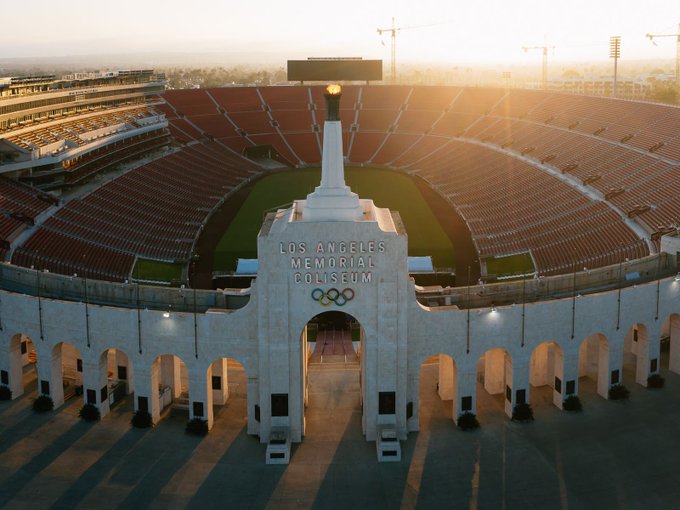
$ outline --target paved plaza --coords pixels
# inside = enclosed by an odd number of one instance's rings
[[[98,424],[81,423],[77,415],[82,401],[73,398],[57,411],[43,415],[32,412],[31,403],[36,394],[35,382],[27,395],[13,402],[0,402],[0,507],[9,509],[208,508],[260,509],[341,508],[353,509],[444,508],[487,509],[580,509],[668,509],[680,507],[680,376],[664,372],[667,387],[652,391],[633,384],[630,372],[624,373],[632,398],[627,402],[606,401],[595,394],[595,384],[583,378],[581,386],[584,413],[574,414],[560,411],[549,403],[549,392],[534,388],[532,399],[536,420],[527,424],[512,423],[503,415],[501,396],[491,397],[478,387],[478,416],[482,426],[478,431],[462,432],[454,427],[448,415],[452,402],[442,402],[436,394],[437,365],[424,365],[421,371],[421,430],[402,443],[403,462],[377,464],[375,446],[362,437],[358,370],[354,365],[312,366],[306,436],[302,444],[294,445],[291,463],[286,466],[265,466],[265,446],[246,434],[245,375],[230,365],[230,401],[216,412],[215,427],[205,439],[184,434],[187,415],[177,411],[167,414],[159,425],[146,431],[130,428],[131,401],[129,397]]]

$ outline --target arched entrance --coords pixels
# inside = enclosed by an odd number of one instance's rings
[[[128,355],[123,350],[111,348],[103,352],[100,357],[98,365],[94,369],[94,374],[90,375],[86,373],[86,379],[92,379],[94,384],[101,388],[106,387],[106,392],[101,392],[101,396],[105,395],[100,404],[100,409],[102,416],[108,413],[113,406],[121,402],[125,396],[134,392],[134,381],[132,364]]]
[[[319,436],[338,441],[349,431],[355,431],[358,436],[366,431],[363,416],[364,389],[362,382],[365,376],[361,353],[364,348],[364,337],[363,330],[357,320],[351,315],[337,311],[330,311],[316,315],[305,326],[301,334],[303,360],[302,365],[302,393],[304,401],[304,436]],[[272,415],[276,416],[278,412],[272,399]]]
[[[587,389],[589,385],[586,379],[589,379],[595,382],[594,390],[604,398],[608,398],[608,391],[611,384],[616,384],[621,382],[621,375],[619,370],[615,370],[610,376],[610,369],[609,348],[607,340],[604,335],[598,333],[586,337],[582,342],[579,349],[579,386]]]
[[[676,373],[680,374],[680,314],[671,314],[663,323],[661,337],[661,351],[660,362],[662,367]]]
[[[164,410],[171,406],[181,410],[189,411],[189,373],[185,363],[177,356],[170,354],[165,354],[157,357],[151,367],[151,391],[152,389],[150,410],[155,424]]]
[[[83,361],[79,350],[74,346],[67,342],[60,342],[54,346],[52,351],[51,368],[51,380],[46,392],[44,387],[39,389],[41,393],[50,395],[53,400],[55,407],[76,396],[80,396],[83,392]],[[41,385],[44,386],[44,381],[41,375]],[[39,374],[41,365],[39,363]]]
[[[37,364],[37,353],[36,348],[32,341],[28,336],[21,334],[16,334],[10,338],[7,370],[0,371],[0,384],[10,387],[13,398],[17,398],[23,394],[27,386],[37,379],[36,362]]]
[[[624,343],[622,365],[623,373],[621,378],[627,382],[637,382],[645,386],[650,369],[648,361],[650,357],[649,354],[650,340],[647,328],[643,324],[635,323],[627,332],[624,337]],[[658,372],[658,359],[654,359],[654,366],[650,368],[652,372]]]
[[[479,416],[499,410],[507,416],[512,416],[512,407],[518,403],[527,402],[529,397],[526,393],[526,389],[518,395],[513,392],[512,375],[513,377],[512,358],[505,349],[495,348],[487,351],[480,357],[477,363],[477,380],[485,391],[478,393],[477,407]]]
[[[246,371],[243,365],[234,359],[224,357],[214,360],[207,369],[206,378],[209,388],[206,400],[207,407],[211,409],[215,425],[221,422],[227,422],[231,428],[234,424],[247,425],[247,378]]]
[[[555,342],[543,342],[537,346],[531,354],[530,365],[530,384],[536,391],[532,390],[532,405],[539,405],[547,401],[562,409],[562,399],[564,381],[563,372],[564,357],[560,346]]]
[[[470,397],[470,407],[464,409],[467,399],[461,407],[458,395],[458,370],[455,361],[451,356],[444,354],[437,354],[427,358],[420,367],[419,376],[418,412],[419,425],[431,429],[438,426],[450,427],[452,421],[455,423],[459,415],[467,411],[472,411],[472,398]]]

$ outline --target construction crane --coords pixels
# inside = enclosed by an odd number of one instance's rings
[[[391,81],[394,85],[397,81],[396,66],[396,38],[397,32],[413,29],[424,28],[450,23],[449,21],[413,26],[397,27],[394,16],[392,19],[392,26],[389,28],[378,28],[377,33],[382,36],[385,33],[390,33],[391,39],[391,62],[390,75]]]
[[[676,58],[675,77],[676,85],[680,86],[680,24],[678,24],[678,32],[675,34],[645,34],[655,46],[657,45],[654,41],[655,38],[668,37],[677,37],[676,48]]]
[[[543,46],[521,47],[526,54],[530,50],[542,50],[542,56],[543,54],[542,63],[542,88],[547,91],[548,71],[548,53],[549,49],[555,49],[555,46],[550,47],[550,46],[544,44]]]

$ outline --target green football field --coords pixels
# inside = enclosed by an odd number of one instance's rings
[[[372,198],[378,207],[386,207],[399,212],[408,234],[409,256],[432,256],[435,267],[454,267],[453,246],[441,226],[409,176],[386,170],[365,168],[347,168],[345,172],[347,184],[362,198]],[[237,258],[257,258],[257,236],[263,220],[264,212],[279,207],[283,208],[296,199],[303,199],[320,183],[320,168],[291,169],[267,176],[259,180],[221,239],[215,251],[213,268],[217,271],[235,270]]]

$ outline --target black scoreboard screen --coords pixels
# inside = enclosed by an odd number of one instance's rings
[[[341,58],[335,59],[311,59],[303,60],[287,60],[287,81],[382,81],[382,60],[345,59]]]

